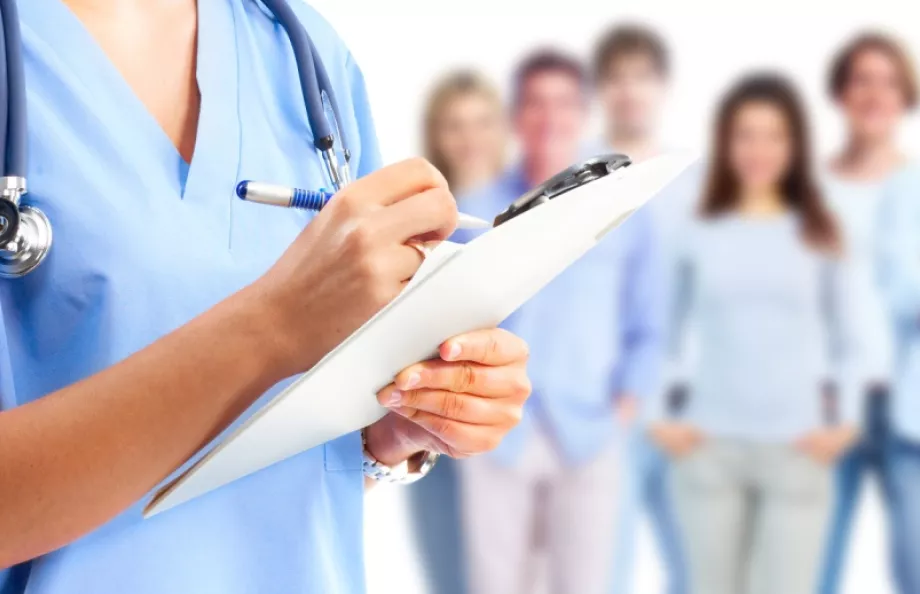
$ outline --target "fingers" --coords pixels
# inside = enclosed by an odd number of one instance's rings
[[[404,392],[391,386],[379,393],[378,400],[384,406],[390,408],[402,416],[412,419],[415,412],[426,412],[458,422],[477,425],[490,425],[512,427],[520,421],[522,413],[521,406],[511,403],[503,405],[495,400],[481,397],[476,395],[439,390],[423,389]]]
[[[382,236],[389,240],[395,240],[401,243],[413,238],[425,240],[443,240],[450,236],[456,227],[458,217],[456,203],[451,193],[446,188],[433,188],[406,198],[381,211],[376,221]]]
[[[417,271],[425,258],[420,251],[410,246],[403,244],[392,245],[392,246],[384,252],[379,253],[381,265],[388,269],[386,273],[387,277],[398,279],[402,282],[409,280]]]
[[[474,332],[448,340],[440,349],[442,358],[416,364],[399,373],[393,383],[378,394],[379,403],[419,426],[446,446],[451,455],[468,455],[493,449],[507,432],[521,420],[523,405],[530,393],[531,386],[526,374],[527,347],[523,341],[502,330],[493,329]]]
[[[364,205],[387,206],[428,190],[439,188],[446,190],[448,186],[444,176],[432,165],[422,158],[414,158],[384,167],[369,175],[355,181],[340,191],[335,200],[345,202],[353,202]]]
[[[440,346],[440,355],[444,361],[468,361],[493,366],[506,365],[517,362],[526,362],[529,353],[528,346],[524,340],[502,329],[487,329],[470,332],[450,339]]]
[[[472,394],[486,398],[508,398],[515,402],[522,403],[530,394],[531,386],[523,365],[516,367],[495,367],[463,361],[459,362],[450,362],[439,360],[431,360],[411,366],[398,374],[394,382],[397,389],[404,392],[423,389],[436,390]]]
[[[450,419],[430,412],[414,409],[393,409],[396,413],[410,420],[433,435],[450,448],[452,457],[458,454],[463,456],[490,451],[496,448],[507,430],[497,430],[495,426],[491,425],[465,423],[454,419]]]

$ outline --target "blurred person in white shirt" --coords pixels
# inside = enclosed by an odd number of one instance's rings
[[[898,132],[918,92],[913,64],[904,45],[888,34],[868,32],[854,37],[839,50],[829,69],[828,89],[846,124],[846,138],[843,145],[830,161],[824,175],[825,195],[840,224],[856,279],[856,300],[866,324],[864,334],[868,341],[864,365],[867,382],[863,390],[863,433],[859,444],[841,462],[837,478],[837,502],[833,527],[829,541],[821,594],[835,594],[839,591],[853,518],[865,478],[873,474],[888,506],[891,498],[891,468],[886,453],[891,448],[893,437],[889,403],[894,361],[894,333],[878,282],[875,256],[880,235],[888,231],[879,225],[879,210],[892,179],[912,166],[899,143]],[[893,522],[901,520],[894,513]]]
[[[602,34],[596,45],[593,61],[594,81],[603,116],[603,135],[589,142],[590,153],[613,152],[626,154],[636,163],[666,151],[659,136],[662,111],[668,96],[672,64],[668,44],[655,30],[636,24],[616,24]],[[656,537],[659,555],[667,575],[666,594],[684,594],[686,590],[685,569],[674,515],[666,487],[667,459],[656,446],[647,439],[645,431],[636,430],[631,440],[630,472],[631,480],[625,485],[629,495],[621,499],[620,543],[612,593],[630,592],[635,544],[640,511],[645,508]],[[661,263],[666,266],[670,251],[668,244],[680,222],[690,215],[700,190],[701,167],[692,167],[652,200],[649,205],[663,256]],[[635,419],[639,403],[627,397],[619,399],[618,408],[620,421],[637,429],[639,424]]]

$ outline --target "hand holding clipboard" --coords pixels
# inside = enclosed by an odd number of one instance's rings
[[[494,327],[660,191],[695,160],[687,155],[666,154],[634,165],[620,155],[598,157],[560,173],[535,190],[521,197],[496,219],[496,227],[462,247],[445,241],[435,250],[402,293],[319,362],[153,498],[146,508],[146,515],[153,515],[301,452],[371,424],[386,414],[374,395],[404,367],[434,355],[438,346],[449,338],[472,330]]]

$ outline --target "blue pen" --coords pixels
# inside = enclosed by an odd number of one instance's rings
[[[236,192],[238,197],[244,200],[264,204],[307,210],[319,211],[327,204],[333,194],[324,189],[316,190],[307,190],[253,181],[242,181],[237,185]]]
[[[329,201],[334,194],[323,189],[317,190],[308,190],[252,181],[242,181],[237,185],[236,192],[238,197],[246,201],[277,206],[307,210],[320,211]],[[459,213],[457,229],[482,229],[492,227],[492,223],[464,213]]]

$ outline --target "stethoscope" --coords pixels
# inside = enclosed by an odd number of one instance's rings
[[[17,278],[28,274],[44,261],[52,245],[52,225],[41,209],[22,203],[27,191],[27,127],[26,94],[20,25],[16,0],[0,0],[0,116],[0,141],[3,175],[0,179],[0,278]],[[314,138],[314,145],[321,157],[331,184],[337,191],[351,181],[349,162],[351,156],[343,133],[338,124],[341,120],[339,109],[328,74],[311,39],[286,0],[261,0],[287,34],[293,49],[309,122]],[[340,141],[341,155],[336,151],[336,137]]]

